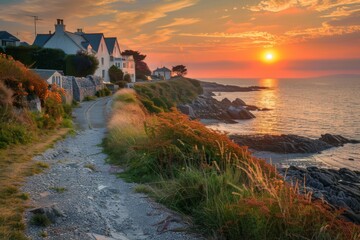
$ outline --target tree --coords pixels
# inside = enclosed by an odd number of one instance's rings
[[[133,56],[133,57],[135,61],[135,62],[139,62],[145,60],[146,56],[146,55],[141,54],[139,51],[130,50],[126,50],[124,51],[120,54],[127,56]]]
[[[35,62],[34,67],[41,69],[47,69],[64,70],[65,66],[65,59],[66,55],[64,51],[60,49],[41,48],[37,51],[33,53],[33,58]]]
[[[177,65],[172,67],[172,71],[178,76],[184,77],[187,73],[187,69],[186,66],[182,65]]]
[[[131,76],[129,74],[125,74],[124,77],[124,81],[128,83],[132,82],[131,81]]]
[[[75,55],[68,55],[65,60],[66,64],[65,73],[67,75],[78,77],[85,77],[88,75],[93,75],[98,67],[99,63],[99,62],[95,56],[93,55],[88,54],[87,52],[80,51]]]
[[[129,56],[133,56],[135,63],[135,69],[136,77],[140,79],[147,80],[147,76],[151,75],[151,72],[146,62],[144,61],[146,57],[146,55],[142,54],[138,51],[130,50],[124,50],[126,51],[122,52],[122,55]]]
[[[123,80],[124,76],[124,75],[123,71],[114,65],[109,68],[109,72],[110,82],[114,84],[118,84],[118,82]]]

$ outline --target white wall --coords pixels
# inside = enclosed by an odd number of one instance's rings
[[[110,57],[104,38],[102,37],[98,50],[98,51],[95,56],[96,56],[99,61],[99,66],[95,73],[95,75],[99,76],[104,78],[104,82],[110,82],[110,77],[109,79],[108,71],[110,67]],[[104,72],[104,77],[103,74],[103,70]],[[102,60],[103,58],[103,62]]]
[[[58,86],[62,88],[62,76],[59,72],[55,72],[49,79],[47,79],[48,84],[54,84],[54,83],[58,85]]]
[[[80,50],[82,50],[67,36],[66,36],[64,32],[60,33],[55,33],[46,43],[43,47],[46,48],[61,49],[67,54],[75,54]]]

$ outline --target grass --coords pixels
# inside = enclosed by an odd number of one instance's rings
[[[50,225],[51,223],[50,219],[45,215],[43,214],[34,214],[31,219],[30,222],[32,224],[37,226],[46,227]]]
[[[85,96],[83,100],[84,101],[93,101],[97,99],[97,97],[95,96]]]
[[[209,129],[199,122],[189,120],[187,116],[181,114],[174,109],[170,112],[150,115],[145,112],[140,113],[144,108],[141,101],[126,101],[135,97],[125,96],[134,93],[130,91],[120,91],[118,95],[124,94],[123,98],[115,95],[114,113],[109,123],[109,133],[104,143],[105,148],[113,162],[126,166],[126,171],[120,175],[128,180],[147,184],[136,187],[135,191],[149,194],[169,207],[182,213],[192,216],[199,230],[206,235],[222,239],[360,239],[360,227],[344,221],[340,217],[342,211],[335,211],[320,201],[311,201],[311,195],[300,195],[298,187],[291,187],[277,174],[275,169],[264,161],[251,156],[246,147],[240,147],[227,138],[225,134]]]
[[[60,129],[39,136],[35,143],[24,145],[15,145],[10,148],[2,149],[0,151],[0,239],[12,239],[16,240],[27,239],[24,234],[25,226],[23,220],[23,213],[27,205],[28,194],[24,193],[21,193],[19,189],[23,183],[26,177],[41,172],[49,166],[45,163],[31,161],[34,156],[43,152],[55,141],[66,135],[69,129]]]
[[[63,187],[51,187],[50,189],[58,193],[65,193],[63,192],[67,191],[67,189]]]
[[[201,87],[199,81],[193,79],[185,78],[178,78],[172,80],[154,83],[137,83],[134,87],[138,95],[141,102],[147,110],[151,113],[155,113],[166,112],[176,105],[190,102],[203,92]]]

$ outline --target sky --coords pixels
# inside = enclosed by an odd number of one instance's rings
[[[128,49],[137,50],[147,55],[146,61],[151,69],[164,66],[169,67],[180,64],[187,66],[189,77],[200,78],[276,78],[309,77],[336,74],[360,74],[360,0],[95,0],[0,0],[0,30],[4,30],[31,44],[34,40],[34,22],[32,16],[38,16],[37,33],[47,33],[54,30],[56,19],[63,19],[67,31],[75,32],[78,27],[89,33],[103,32],[106,37],[117,37],[122,50]]]

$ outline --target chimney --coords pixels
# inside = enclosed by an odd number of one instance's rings
[[[55,26],[55,33],[58,34],[63,34],[65,31],[65,25],[63,23],[63,19],[57,19],[57,24]]]

